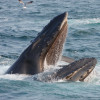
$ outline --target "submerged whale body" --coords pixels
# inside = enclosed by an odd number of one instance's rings
[[[68,57],[61,56],[64,44],[66,39],[67,33],[67,29],[68,27],[67,22],[67,18],[68,14],[66,12],[62,14],[57,16],[50,21],[43,29],[38,35],[32,42],[23,52],[15,63],[9,68],[5,74],[28,74],[32,75],[40,73],[44,71],[44,68],[45,64],[50,65],[56,65],[56,63],[60,60],[66,61],[67,62],[71,64],[67,65],[62,65],[62,67],[58,70],[57,70],[55,74],[55,72],[51,74],[51,78],[50,77],[47,77],[46,80],[50,80],[52,79],[50,78],[59,79],[65,79],[73,81],[78,81],[76,80],[82,81],[89,75],[94,68],[97,62],[95,58],[84,58],[77,61],[75,61],[72,59]]]

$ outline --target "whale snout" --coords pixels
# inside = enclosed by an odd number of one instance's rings
[[[79,60],[78,60],[68,65],[65,65],[63,68],[59,69],[57,73],[56,72],[56,76],[60,79],[65,79],[69,81],[84,81],[84,80],[92,71],[94,69],[97,62],[98,61],[94,58],[84,58]]]

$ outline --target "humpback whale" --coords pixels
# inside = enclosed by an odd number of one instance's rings
[[[57,79],[64,79],[74,81],[78,81],[76,80],[82,81],[91,73],[95,66],[97,62],[95,58],[85,58],[75,61],[75,60],[68,57],[63,56],[61,55],[62,53],[63,48],[67,35],[68,24],[67,23],[67,16],[68,16],[67,12],[65,12],[53,18],[43,29],[38,35],[32,42],[22,53],[15,63],[7,70],[5,74],[27,74],[32,75],[40,73],[44,71],[45,70],[44,65],[45,67],[45,64],[49,66],[50,65],[56,65],[59,60],[62,60],[71,64],[67,65],[61,65],[60,64],[61,68],[55,72],[51,74],[51,78],[49,77],[46,78],[46,80]]]

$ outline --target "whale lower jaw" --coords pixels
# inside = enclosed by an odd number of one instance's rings
[[[43,74],[39,76],[41,77],[35,77],[34,80],[42,81],[46,82],[50,82],[62,80],[71,81],[84,81],[84,80],[88,75],[89,77],[89,75],[93,70],[94,69],[97,62],[98,61],[94,58],[85,58],[75,61],[72,63],[68,65],[64,65],[62,66],[60,65],[61,68],[58,70],[56,68],[56,70],[52,72],[52,71],[45,74],[41,73]]]
[[[95,67],[97,62],[98,61],[94,58],[85,58],[78,60],[68,65],[63,67],[62,69],[58,70],[55,76],[56,77],[59,79],[66,79],[68,81],[84,81],[84,80],[92,71]]]

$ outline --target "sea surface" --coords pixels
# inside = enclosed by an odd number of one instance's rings
[[[18,2],[18,0],[0,0],[0,100],[100,100],[100,0],[34,0],[34,3],[27,5],[26,9],[22,7],[24,6]],[[26,48],[30,45],[30,41],[34,39],[37,35],[50,20],[54,17],[64,12],[68,12],[68,33],[67,40],[64,47],[63,51],[63,55],[65,55],[69,57],[71,57],[77,60],[78,59],[86,57],[95,57],[98,61],[98,62],[94,70],[91,74],[85,81],[86,82],[68,82],[61,80],[62,81],[52,82],[42,82],[33,80],[31,76],[23,75],[4,75],[5,71],[13,64],[24,50]],[[29,0],[23,0],[25,2]]]

